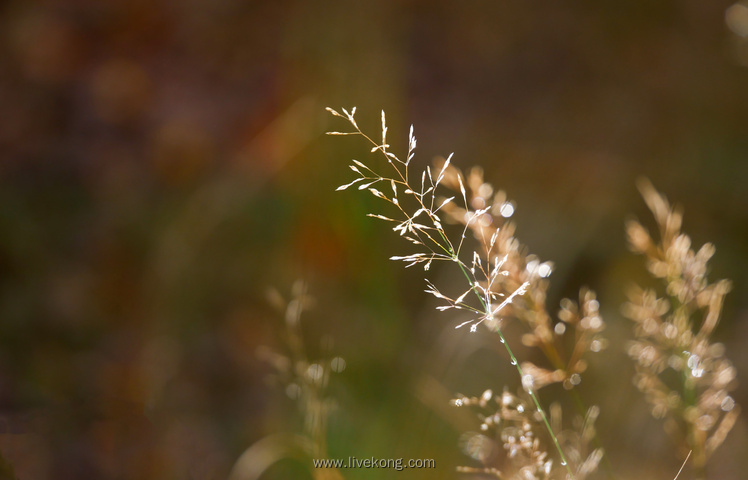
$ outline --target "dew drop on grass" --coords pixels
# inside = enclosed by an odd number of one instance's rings
[[[521,380],[523,388],[527,391],[530,392],[534,386],[534,379],[532,375],[526,374],[522,376]]]
[[[316,363],[309,366],[306,373],[309,378],[313,381],[318,381],[322,378],[324,371],[323,367]]]
[[[734,400],[731,396],[727,395],[722,401],[720,406],[722,410],[726,412],[730,411],[734,408],[735,404]]]
[[[547,278],[551,274],[552,270],[551,266],[547,263],[542,263],[538,268],[538,275],[543,278]]]
[[[505,202],[501,207],[500,209],[500,213],[504,218],[508,218],[512,216],[515,210],[514,206],[509,202]]]
[[[697,428],[703,431],[708,431],[714,424],[714,420],[711,415],[705,414],[698,418],[696,422]]]
[[[339,373],[343,371],[346,367],[346,362],[344,358],[338,356],[338,357],[333,358],[331,362],[331,367],[334,372]]]
[[[687,366],[692,369],[697,368],[698,365],[700,360],[699,356],[695,354],[691,355],[690,355],[687,361]]]

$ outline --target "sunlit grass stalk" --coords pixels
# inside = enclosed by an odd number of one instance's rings
[[[330,108],[326,109],[333,115],[346,119],[355,128],[354,132],[327,132],[331,135],[360,135],[373,145],[372,152],[380,151],[395,171],[392,177],[382,176],[361,162],[354,160],[350,168],[359,175],[357,179],[337,189],[342,190],[356,185],[359,190],[367,189],[371,193],[395,206],[406,219],[401,221],[377,214],[369,214],[369,216],[398,224],[392,229],[414,244],[425,248],[429,251],[403,256],[396,256],[391,258],[408,262],[408,267],[421,263],[427,271],[433,261],[447,261],[456,263],[467,281],[469,288],[455,300],[445,296],[430,281],[428,292],[449,304],[436,308],[441,311],[452,308],[470,311],[479,316],[457,326],[456,329],[471,323],[470,330],[475,332],[478,325],[485,322],[491,330],[497,333],[519,375],[522,386],[532,400],[570,478],[575,477],[537,395],[532,375],[526,375],[503,334],[495,316],[517,296],[525,294],[530,282],[523,283],[511,292],[497,293],[491,289],[498,276],[509,274],[501,269],[506,259],[492,254],[499,230],[495,230],[489,242],[485,237],[481,243],[485,250],[485,265],[481,254],[474,250],[471,267],[461,259],[461,254],[467,232],[473,220],[478,221],[489,209],[470,210],[462,177],[458,176],[459,186],[468,216],[458,245],[447,236],[437,212],[452,203],[455,197],[446,198],[437,206],[436,190],[443,178],[452,156],[446,160],[440,172],[434,177],[428,168],[421,174],[420,189],[412,185],[408,167],[413,157],[416,144],[412,126],[409,137],[407,158],[404,162],[388,150],[385,115],[382,111],[382,142],[377,142],[363,132],[355,122],[355,107],[349,112],[344,108],[342,114]],[[416,201],[415,213],[408,212],[398,197],[400,190],[408,198]],[[475,307],[465,301],[471,292],[477,297],[481,307]],[[373,186],[381,183],[388,184],[392,191],[389,196]],[[421,224],[417,219],[424,215],[428,220]],[[500,297],[504,297],[497,307],[492,306]],[[476,275],[483,275],[484,287]]]

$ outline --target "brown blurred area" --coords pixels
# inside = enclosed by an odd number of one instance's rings
[[[309,316],[310,343],[329,332],[349,365],[332,390],[339,407],[330,422],[330,452],[335,456],[437,458],[437,471],[401,472],[402,478],[456,478],[453,465],[464,462],[456,444],[460,432],[439,408],[455,391],[470,394],[516,382],[486,339],[455,334],[450,317],[435,315],[418,275],[385,261],[408,247],[363,215],[374,208],[370,200],[333,192],[347,177],[346,161],[368,151],[357,139],[324,137],[324,131],[343,129],[323,108],[357,105],[361,125],[376,135],[380,108],[387,110],[393,147],[404,149],[409,123],[416,124],[419,166],[454,151],[457,166],[483,165],[487,178],[517,202],[518,235],[538,256],[555,261],[551,305],[586,284],[598,292],[612,344],[582,385],[582,395],[601,405],[600,434],[623,478],[672,478],[680,465],[667,439],[632,386],[623,348],[632,328],[618,311],[631,282],[647,283],[642,260],[626,251],[623,223],[629,213],[650,220],[633,184],[641,174],[685,209],[685,228],[698,244],[712,240],[718,248],[710,278],[732,278],[733,285],[717,335],[740,372],[736,402],[748,407],[748,187],[748,16],[735,1],[523,2],[376,1],[39,1],[8,0],[0,4],[0,451],[20,479],[225,479],[243,450],[271,433],[298,429],[295,404],[264,380],[269,370],[254,354],[260,344],[282,348],[279,324],[263,295],[269,285],[285,291],[295,278],[306,278],[319,303]],[[744,416],[714,460],[714,478],[743,478],[748,435]],[[269,472],[267,478],[295,478],[305,470],[290,464]],[[385,478],[393,472],[348,471],[346,479]]]

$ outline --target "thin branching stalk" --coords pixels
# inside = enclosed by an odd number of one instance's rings
[[[530,283],[526,281],[510,290],[498,291],[501,277],[508,276],[509,272],[502,268],[508,256],[499,256],[497,242],[500,232],[497,227],[490,235],[481,236],[482,252],[474,250],[470,262],[463,260],[467,232],[484,219],[490,208],[470,209],[462,176],[458,174],[457,179],[466,214],[463,231],[458,241],[453,241],[443,227],[439,211],[454,205],[455,196],[443,198],[437,195],[437,188],[444,179],[450,165],[451,154],[435,176],[429,167],[420,174],[420,186],[412,181],[409,168],[417,144],[411,127],[408,142],[408,154],[404,161],[389,151],[385,113],[381,114],[382,142],[376,141],[362,131],[356,123],[354,107],[350,112],[344,109],[342,114],[330,108],[326,109],[333,115],[346,119],[355,129],[351,132],[327,132],[331,135],[359,135],[371,143],[371,153],[379,151],[394,171],[391,175],[382,175],[356,159],[350,167],[359,177],[337,189],[342,190],[355,186],[360,190],[367,190],[373,195],[393,205],[404,218],[399,220],[378,214],[368,214],[373,217],[396,224],[393,230],[412,243],[426,250],[405,256],[395,256],[390,259],[407,262],[406,268],[421,263],[426,271],[435,260],[456,263],[466,280],[468,288],[455,299],[442,294],[437,287],[427,280],[428,292],[446,303],[437,310],[457,309],[472,312],[475,316],[455,327],[470,325],[471,332],[475,332],[480,324],[484,324],[497,333],[519,375],[523,388],[530,397],[542,420],[569,478],[576,478],[537,396],[534,377],[525,372],[502,333],[498,314],[518,297],[526,293]],[[477,297],[477,303],[470,303],[469,296]]]

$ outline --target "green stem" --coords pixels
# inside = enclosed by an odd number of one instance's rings
[[[547,430],[561,459],[561,464],[565,466],[571,480],[574,480],[575,476],[571,469],[555,434],[548,420],[545,412],[542,408],[537,396],[532,388],[525,389],[532,399],[537,410],[540,414]],[[486,316],[493,315],[491,311],[478,291],[476,286],[468,274],[464,266],[459,260],[454,252],[451,252],[454,260],[460,268],[484,309]],[[501,342],[504,346],[511,359],[511,362],[515,367],[518,372],[521,383],[524,376],[523,371],[504,336],[500,328],[496,327],[496,332],[499,336]]]
[[[569,475],[572,480],[575,478],[570,466],[569,466],[565,456],[556,436],[554,433],[545,413],[541,406],[537,396],[532,388],[526,388],[526,390],[531,397],[535,405],[543,420],[544,424],[552,439],[561,459],[561,464],[565,466]],[[503,334],[499,328],[495,329],[499,335],[502,343],[510,356],[512,363],[516,368],[519,374],[521,381],[524,376],[523,371],[512,351]]]

